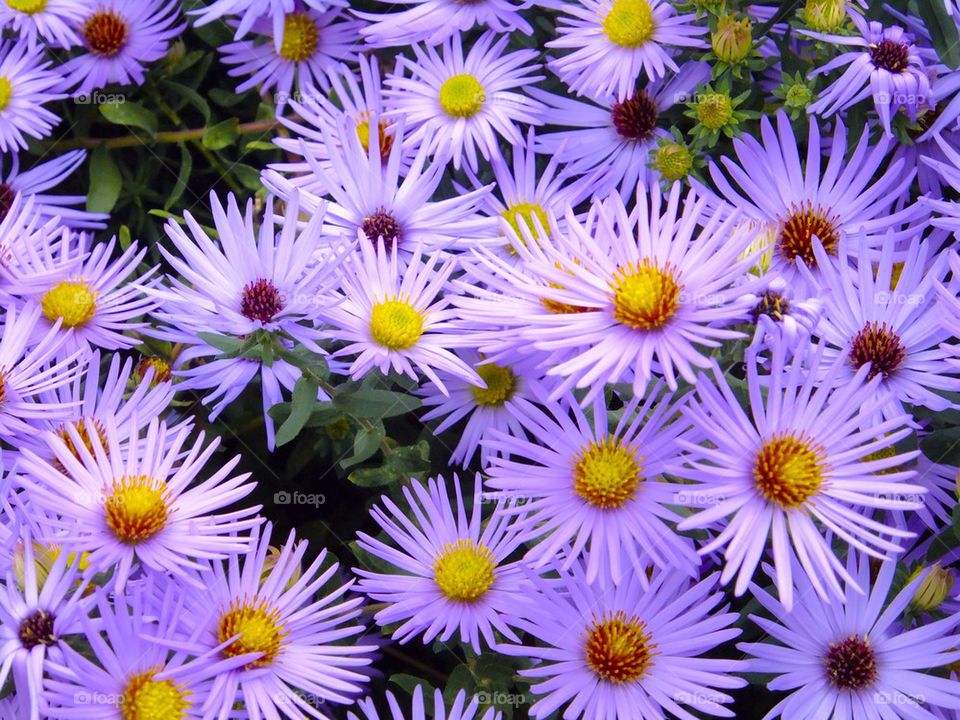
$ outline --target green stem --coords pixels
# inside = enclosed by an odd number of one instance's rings
[[[154,136],[138,135],[132,135],[105,139],[92,137],[83,137],[68,141],[55,143],[58,149],[86,148],[91,149],[103,145],[108,149],[135,147],[142,145],[189,142],[201,140],[207,128],[193,128],[182,130],[157,132]],[[240,135],[262,133],[279,126],[280,122],[276,119],[272,119],[238,124],[237,130]]]

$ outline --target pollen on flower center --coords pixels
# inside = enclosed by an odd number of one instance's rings
[[[829,645],[824,659],[827,678],[833,686],[842,690],[863,690],[874,684],[878,677],[878,668],[875,654],[867,638],[852,635],[847,638]]]
[[[628,444],[622,444],[618,438],[609,436],[600,441],[595,440],[583,447],[574,459],[573,475],[575,493],[592,506],[602,509],[615,509],[623,506],[634,497],[643,478],[642,473],[641,458],[636,448]]]
[[[851,340],[849,360],[855,371],[867,363],[871,363],[867,378],[871,379],[879,374],[888,379],[900,367],[906,356],[906,349],[903,345],[899,336],[889,324],[874,321],[866,324]]]
[[[602,28],[605,35],[612,44],[626,48],[638,48],[648,41],[652,36],[655,29],[652,10],[649,3],[645,0],[614,0],[612,7],[602,21]]]
[[[525,202],[518,202],[506,208],[501,215],[514,231],[518,239],[523,240],[521,225],[525,226],[532,236],[536,238],[537,232],[534,217],[538,220],[545,231],[549,231],[549,220],[546,212],[540,204]],[[517,252],[511,247],[512,252]]]
[[[54,631],[55,616],[43,609],[38,609],[21,621],[18,632],[18,637],[23,647],[29,650],[40,645],[51,646],[57,643]]]
[[[813,237],[819,240],[827,254],[836,254],[839,241],[838,220],[828,210],[818,205],[814,206],[810,201],[798,205],[794,205],[786,218],[781,221],[777,241],[777,250],[781,256],[790,261],[801,259],[810,267],[816,267],[816,262],[813,247]]]
[[[471,603],[479,599],[488,591],[495,581],[496,561],[492,553],[486,546],[468,539],[461,539],[454,543],[445,543],[433,563],[434,581],[445,597],[456,602]]]
[[[113,10],[102,9],[97,11],[87,19],[82,28],[82,34],[86,45],[93,54],[103,57],[112,57],[118,54],[126,45],[129,38],[129,28],[123,17]]]
[[[243,289],[241,297],[240,308],[241,314],[247,318],[265,323],[270,322],[285,307],[284,300],[279,290],[270,279],[261,278],[247,284]]]
[[[0,112],[8,106],[13,94],[13,89],[10,80],[5,76],[0,76]]]
[[[92,318],[96,311],[97,293],[85,282],[81,280],[75,281],[62,281],[56,284],[41,297],[41,308],[44,315],[52,322],[60,318],[62,327],[67,328],[81,326]]]
[[[193,703],[187,698],[190,694],[182,685],[178,685],[171,680],[156,680],[152,678],[162,669],[158,666],[145,672],[131,676],[126,685],[120,703],[121,720],[182,720],[187,717],[187,711]]]
[[[152,386],[168,381],[172,375],[172,367],[168,361],[159,357],[145,357],[136,365],[136,373],[140,378],[144,378],[149,369],[153,368]]]
[[[472,394],[477,405],[483,407],[502,407],[515,393],[517,386],[517,376],[510,368],[490,363],[486,363],[476,368],[476,372],[486,384],[486,388],[472,386]]]
[[[688,147],[683,143],[672,141],[664,144],[658,148],[655,157],[656,168],[664,178],[670,181],[676,181],[682,179],[688,175],[693,166],[693,157]]]
[[[6,0],[6,4],[10,9],[32,15],[41,12],[46,9],[47,4],[47,0]]]
[[[385,120],[381,119],[377,122],[378,128],[378,135],[380,156],[382,160],[388,157],[392,149],[394,140],[392,135],[388,131],[389,125]],[[356,127],[356,132],[365,153],[369,153],[371,132],[370,123],[370,113],[363,113]]]
[[[363,219],[361,227],[364,233],[371,241],[375,242],[382,237],[386,245],[392,245],[401,240],[402,229],[397,219],[385,207],[380,207],[373,213]]]
[[[244,600],[234,600],[229,607],[220,617],[217,630],[217,642],[223,644],[233,637],[239,636],[222,650],[222,654],[228,658],[250,653],[262,653],[261,657],[248,663],[245,668],[261,667],[271,664],[276,658],[288,633],[283,625],[279,611],[264,599]]]
[[[759,302],[752,310],[752,317],[755,323],[758,321],[761,315],[765,315],[779,322],[789,312],[790,306],[789,300],[781,293],[771,290],[765,290],[761,295]]]
[[[319,34],[317,26],[313,19],[306,13],[300,12],[285,15],[281,46],[279,53],[283,58],[292,62],[301,62],[313,56],[319,46]]]
[[[802,436],[788,432],[776,435],[766,441],[755,457],[753,468],[753,477],[759,492],[767,500],[778,505],[784,510],[800,507],[820,490],[823,483],[825,464],[822,447]]]
[[[869,51],[871,61],[876,68],[883,69],[895,74],[905,72],[909,65],[909,47],[903,43],[885,39],[879,43],[870,46]]]
[[[655,100],[646,90],[640,90],[631,97],[615,104],[612,109],[612,121],[615,129],[620,136],[629,141],[642,141],[648,139],[656,128],[659,112]]]
[[[106,432],[104,426],[99,420],[92,418],[82,418],[76,421],[62,424],[55,430],[55,434],[61,439],[70,453],[79,460],[80,456],[78,448],[68,432],[68,427],[72,427],[80,437],[82,444],[91,455],[93,455],[95,438],[100,447],[106,451],[107,445]],[[66,474],[66,470],[60,462],[56,461],[55,465],[57,469]]]
[[[407,301],[399,299],[387,299],[373,305],[371,312],[370,329],[372,340],[383,347],[396,351],[409,349],[415,345],[423,334],[424,324],[424,316]]]
[[[618,268],[610,285],[613,291],[614,316],[617,321],[635,329],[647,331],[661,329],[673,317],[679,307],[682,286],[679,282],[678,274],[670,264],[659,266],[651,259],[645,258],[639,264],[632,261],[627,265]]]
[[[170,513],[169,503],[166,489],[162,483],[147,475],[128,476],[124,475],[112,484],[106,496],[104,506],[107,524],[117,539],[128,544],[135,544],[146,540],[158,533],[166,526]]]
[[[476,77],[468,73],[462,73],[448,78],[441,86],[439,94],[440,105],[447,114],[455,118],[468,118],[472,117],[481,111],[486,101],[486,94],[484,88]]]
[[[652,666],[656,647],[644,622],[635,616],[629,616],[623,611],[615,611],[595,620],[587,632],[584,648],[586,663],[595,674],[604,680],[619,685],[639,681]]]

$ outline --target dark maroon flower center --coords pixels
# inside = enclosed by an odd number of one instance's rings
[[[629,99],[618,102],[612,108],[612,122],[618,134],[625,139],[633,141],[641,141],[650,137],[656,128],[658,117],[658,111],[656,103],[646,90],[641,90]]]
[[[266,323],[273,319],[284,307],[283,299],[277,287],[269,280],[262,278],[247,284],[244,288],[241,300],[241,314],[252,320],[256,320]]]
[[[762,294],[758,303],[752,310],[752,316],[755,323],[762,314],[771,317],[774,321],[779,321],[789,312],[790,304],[786,297],[781,293],[770,290],[766,290]]]
[[[385,244],[393,244],[399,241],[401,236],[401,228],[399,223],[394,216],[382,207],[363,219],[362,226],[362,230],[369,239],[374,242],[381,237],[384,239]]]
[[[828,648],[825,659],[826,673],[831,684],[842,690],[862,690],[871,686],[878,678],[876,655],[866,639],[852,635],[844,640],[831,644]]]
[[[885,378],[893,374],[902,363],[905,358],[906,350],[902,343],[900,338],[889,324],[874,321],[866,324],[852,339],[849,359],[854,369],[858,369],[868,362],[872,364],[868,373],[869,380],[881,373]]]
[[[907,69],[909,62],[909,47],[904,43],[886,39],[870,47],[870,57],[873,65],[879,69],[884,69],[892,73],[902,73]]]
[[[39,645],[52,646],[57,642],[54,632],[54,616],[46,611],[41,609],[26,617],[21,623],[19,629],[19,638],[23,647],[29,650]]]
[[[16,195],[16,191],[7,183],[0,183],[0,221],[6,218],[12,205]]]

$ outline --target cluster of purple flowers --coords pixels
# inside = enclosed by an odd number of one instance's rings
[[[417,685],[411,701],[365,697],[384,643],[450,643],[466,652],[508,655],[531,690],[531,717],[599,720],[732,715],[733,692],[750,682],[784,694],[769,718],[960,718],[960,585],[955,586],[957,547],[931,557],[957,510],[957,469],[920,450],[933,416],[960,409],[960,256],[952,246],[960,218],[960,73],[940,60],[922,19],[890,9],[897,25],[868,20],[858,2],[808,0],[788,23],[771,3],[723,13],[724,3],[659,0],[406,0],[370,13],[335,0],[215,0],[188,11],[175,0],[0,0],[0,150],[11,156],[0,169],[0,681],[13,683],[0,718],[180,719],[378,717],[494,720],[498,713],[462,691],[451,702]],[[21,169],[16,153],[55,129],[57,101],[137,83],[187,26],[226,23],[236,37],[219,50],[241,93],[256,87],[276,108],[286,160],[263,168],[264,206],[211,193],[212,229],[188,213],[167,223],[155,267],[143,243],[97,238],[109,218],[83,209],[85,197],[48,194],[85,160],[80,150]],[[269,513],[248,499],[257,484],[231,460],[211,462],[220,440],[208,440],[177,398],[191,393],[214,417],[259,384],[268,448],[278,444],[272,409],[301,389],[306,356],[325,361],[334,377],[407,376],[426,410],[419,417],[439,436],[457,438],[448,461],[477,476],[406,480],[370,510],[377,533],[357,532],[358,556],[374,560],[351,571],[294,537],[272,546]],[[744,133],[751,112],[717,80],[717,68],[753,67],[769,114]],[[809,76],[791,77],[777,58],[783,46],[819,61]],[[690,136],[657,121],[676,104],[689,106]],[[537,22],[557,19],[546,48],[531,48]],[[171,357],[142,355],[144,337],[171,343]],[[335,385],[307,384],[319,404],[333,400]],[[732,138],[732,154],[708,153],[721,137]],[[743,617],[731,606],[745,594],[754,600]]]

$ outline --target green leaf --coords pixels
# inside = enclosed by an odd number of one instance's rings
[[[120,172],[105,145],[100,145],[92,153],[89,167],[90,187],[87,199],[87,211],[109,213],[114,207],[119,197],[122,187],[122,178]]]
[[[139,128],[153,135],[158,131],[158,121],[154,113],[138,103],[115,101],[101,104],[98,109],[106,119],[112,123],[126,126]]]
[[[422,401],[417,397],[391,391],[362,387],[351,393],[340,394],[334,399],[334,403],[346,413],[355,417],[375,419],[389,418],[416,410],[422,406]]]
[[[238,353],[244,345],[244,340],[214,333],[208,333],[202,332],[197,334],[199,338],[216,349],[226,353]]]
[[[270,142],[259,140],[248,142],[244,147],[244,151],[274,151],[278,149],[278,146]]]
[[[303,428],[310,416],[317,401],[318,384],[316,380],[308,376],[301,376],[296,382],[293,393],[290,414],[276,432],[276,446],[282,446],[295,438]]]
[[[216,124],[205,129],[202,139],[203,146],[213,150],[219,150],[231,146],[236,141],[239,136],[239,120],[235,117]]]
[[[175,205],[181,198],[188,185],[189,180],[192,172],[193,162],[192,155],[186,143],[180,143],[181,161],[176,182],[173,189],[164,204],[164,209],[168,210]]]
[[[339,463],[342,468],[347,469],[358,464],[363,462],[373,456],[378,450],[385,436],[385,430],[380,424],[369,429],[364,428],[360,430],[354,438],[353,451],[353,455],[343,459]]]
[[[205,123],[209,122],[211,114],[210,106],[204,98],[194,89],[182,84],[168,80],[164,80],[161,84],[165,88],[176,94],[199,111],[202,115]]]
[[[232,91],[229,91],[218,88],[213,88],[208,93],[211,99],[217,104],[225,108],[231,108],[243,101],[245,94],[238,94]]]
[[[118,235],[118,240],[121,250],[127,250],[130,246],[132,242],[132,238],[130,230],[126,224],[120,227]]]
[[[955,70],[960,65],[960,34],[954,21],[947,13],[945,5],[941,0],[918,0],[917,9],[926,27],[930,33],[932,42],[940,61]]]
[[[924,437],[920,442],[920,448],[925,456],[935,463],[944,463],[954,465],[960,464],[960,427],[951,427],[945,429],[937,430]]]
[[[424,698],[428,707],[432,707],[432,699],[434,692],[434,688],[420,678],[407,674],[400,673],[389,676],[389,682],[399,687],[412,697],[417,686],[423,686]]]
[[[231,167],[231,171],[246,188],[255,192],[260,190],[263,186],[261,181],[260,170],[249,165],[241,163],[236,163]]]

